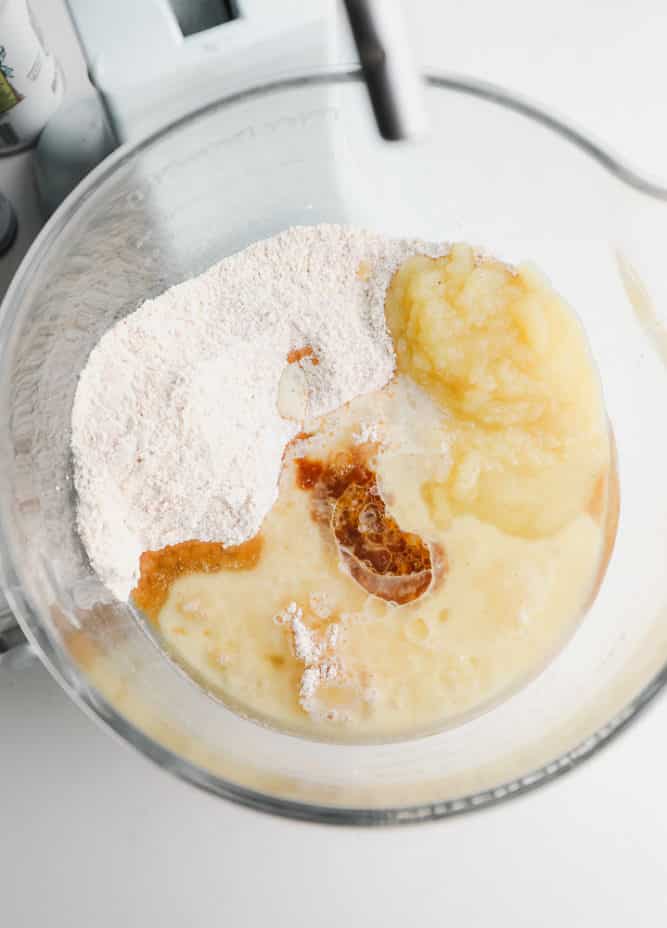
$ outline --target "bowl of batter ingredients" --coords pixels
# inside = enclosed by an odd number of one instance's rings
[[[240,252],[138,308],[105,333],[79,377],[71,418],[78,530],[95,573],[118,598],[131,602],[171,656],[208,691],[249,717],[332,740],[413,735],[467,718],[536,674],[583,616],[602,578],[615,533],[617,498],[611,439],[598,375],[581,324],[540,273],[530,266],[510,267],[463,244],[436,244],[383,237],[342,225],[295,227]]]
[[[667,295],[659,247],[665,218],[664,195],[606,156],[603,164],[565,130],[497,95],[432,78],[428,90],[432,136],[419,146],[390,146],[376,138],[360,80],[335,76],[281,82],[208,108],[104,163],[58,211],[29,254],[2,308],[1,568],[8,599],[35,649],[76,700],[158,763],[197,785],[245,804],[296,817],[364,823],[432,818],[483,806],[547,780],[609,740],[661,688],[667,662],[664,567],[667,550],[667,503],[663,487],[667,448],[660,424],[667,372],[660,304]]]

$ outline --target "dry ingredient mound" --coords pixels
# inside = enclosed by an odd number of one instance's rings
[[[299,430],[304,417],[318,418],[360,395],[383,388],[394,372],[395,358],[384,315],[385,293],[392,275],[404,259],[415,254],[442,255],[448,248],[415,240],[393,240],[351,227],[320,225],[292,228],[226,258],[202,274],[173,287],[113,326],[99,341],[80,376],[72,411],[72,445],[80,535],[96,574],[117,597],[126,600],[137,580],[140,553],[194,539],[237,545],[255,535],[276,498],[283,448]],[[286,419],[279,412],[279,392],[288,398],[280,409],[299,410]],[[288,365],[289,352],[298,353],[299,363]],[[293,394],[303,392],[302,406]]]

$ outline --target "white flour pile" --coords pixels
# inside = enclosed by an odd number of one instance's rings
[[[349,227],[323,225],[293,228],[221,261],[203,274],[174,287],[145,304],[106,333],[93,350],[79,380],[72,413],[72,442],[80,535],[97,575],[118,598],[126,599],[137,580],[140,553],[191,539],[237,545],[253,536],[275,500],[283,447],[300,429],[298,418],[284,419],[278,411],[278,390],[285,369],[303,380],[290,376],[292,396],[303,389],[307,416],[317,418],[359,395],[383,388],[394,372],[394,353],[384,320],[384,295],[392,273],[411,253],[442,254],[447,248],[413,240],[391,240]],[[288,367],[288,352],[309,347],[314,354]]]

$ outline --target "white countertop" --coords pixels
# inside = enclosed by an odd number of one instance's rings
[[[664,733],[667,705],[664,698],[601,755],[556,783],[503,806],[441,823],[370,831],[293,823],[237,808],[179,782],[97,728],[70,701],[39,665],[30,669],[0,674],[0,782],[4,790],[0,816],[0,924],[9,928],[47,925],[58,928],[137,926],[262,925],[289,926],[487,926],[520,928],[664,926],[667,913],[667,812],[664,801],[667,764]]]
[[[49,925],[59,928],[208,924],[298,926],[368,925],[539,926],[663,926],[667,916],[667,811],[665,804],[667,701],[663,698],[599,756],[552,785],[497,808],[437,824],[368,831],[298,824],[239,809],[178,782],[97,728],[68,699],[40,665],[0,672],[0,925],[15,928]],[[414,31],[424,62],[499,82],[554,107],[613,146],[630,161],[667,182],[667,86],[663,48],[667,32],[667,8],[658,2],[580,4],[569,0],[548,7],[519,0],[497,6],[414,2]],[[1,291],[35,230],[37,211],[24,156],[0,160],[0,190],[11,195],[19,210],[22,237],[0,264]],[[61,0],[33,0],[50,42],[65,66],[70,93],[85,88],[85,73],[72,35],[62,20]]]

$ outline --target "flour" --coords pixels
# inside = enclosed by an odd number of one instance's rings
[[[299,416],[317,418],[360,395],[383,388],[394,372],[394,355],[384,318],[384,295],[393,271],[411,253],[442,254],[448,249],[413,240],[391,240],[345,226],[295,227],[265,241],[261,241],[147,302],[107,332],[92,352],[78,383],[72,414],[72,440],[79,532],[96,573],[115,595],[126,600],[137,579],[140,553],[191,539],[236,545],[255,535],[276,498],[283,449],[300,428]],[[312,351],[296,365],[287,365],[288,353],[307,347]],[[298,374],[282,375],[292,367]]]
[[[294,649],[297,659],[307,665],[314,665],[321,658],[323,651],[323,645],[318,642],[315,633],[303,622],[303,610],[296,603],[292,602],[283,611],[274,617],[274,621],[278,624],[286,626],[293,633]]]
[[[356,444],[378,443],[381,439],[382,430],[380,424],[373,422],[361,422],[358,430],[353,435],[353,439]]]
[[[322,684],[340,682],[344,676],[343,671],[335,652],[340,639],[340,623],[330,623],[322,636],[304,622],[303,609],[295,602],[291,602],[273,618],[275,623],[286,628],[292,635],[295,657],[305,665],[300,681],[299,702],[304,711],[314,717],[323,713],[317,695],[319,688]],[[333,719],[336,715],[329,712],[326,717]]]

